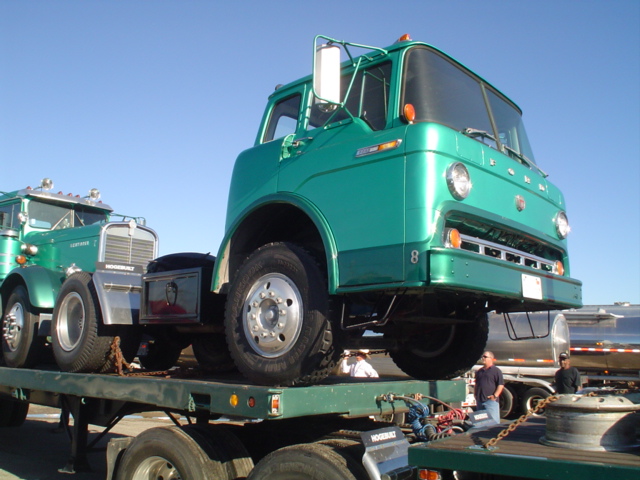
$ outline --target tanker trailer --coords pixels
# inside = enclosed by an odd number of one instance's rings
[[[569,326],[571,341],[571,364],[579,369],[581,373],[588,375],[589,386],[623,382],[640,382],[640,305],[634,305],[624,302],[620,302],[613,305],[595,305],[563,311]]]

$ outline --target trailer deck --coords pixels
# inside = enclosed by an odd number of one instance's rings
[[[486,449],[482,446],[504,429],[506,424],[450,437],[427,444],[415,445],[409,448],[409,464],[425,468],[455,470],[526,478],[545,479],[569,478],[585,480],[601,480],[605,478],[636,480],[640,477],[640,449],[626,453],[605,451],[588,451],[547,446],[539,443],[539,439],[545,435],[545,418],[533,418],[524,423],[492,447]]]

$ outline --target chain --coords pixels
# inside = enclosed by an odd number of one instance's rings
[[[483,448],[487,449],[496,445],[498,441],[499,441],[507,436],[527,420],[532,415],[542,410],[549,404],[557,400],[560,397],[552,395],[537,403],[535,407],[520,417],[503,430],[495,437],[487,441],[483,446]]]

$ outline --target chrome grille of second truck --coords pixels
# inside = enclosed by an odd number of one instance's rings
[[[107,230],[105,237],[104,256],[104,262],[126,263],[145,266],[154,258],[155,252],[155,240],[150,237],[147,231],[139,229],[133,230],[133,235],[129,235],[129,226],[113,226]]]

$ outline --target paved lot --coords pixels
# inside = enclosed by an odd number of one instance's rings
[[[169,425],[173,423],[161,413],[125,418],[97,444],[96,449],[88,454],[88,461],[92,468],[92,472],[79,472],[73,475],[57,472],[66,465],[70,455],[70,440],[65,432],[57,433],[53,431],[58,424],[59,410],[35,405],[31,405],[27,419],[21,427],[11,428],[0,428],[0,480],[104,480],[106,476],[105,459],[107,442],[112,438],[126,436],[134,436],[147,428],[164,425]],[[90,440],[96,437],[103,428],[90,426]]]

